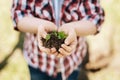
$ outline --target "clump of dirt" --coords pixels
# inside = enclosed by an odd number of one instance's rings
[[[51,31],[53,32],[49,32],[44,40],[44,38],[41,39],[43,43],[43,47],[44,46],[47,48],[51,48],[55,47],[58,52],[60,51],[58,51],[61,46],[61,44],[63,44],[67,36],[63,31],[59,32],[55,31]]]

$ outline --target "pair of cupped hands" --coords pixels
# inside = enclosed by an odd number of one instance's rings
[[[52,55],[50,54],[54,55],[59,58],[68,56],[69,55],[70,55],[75,48],[77,43],[77,36],[74,28],[73,27],[75,26],[70,23],[67,23],[62,25],[59,27],[57,27],[53,22],[47,21],[45,21],[41,23],[38,27],[38,33],[37,31],[38,39],[38,44],[41,51],[47,53],[48,55]],[[59,31],[57,32],[62,31],[64,31],[66,35],[67,34],[68,35],[64,42],[64,44],[62,44],[60,50],[59,48],[59,53],[54,47],[50,49],[43,46],[43,44],[41,38],[46,38],[46,35],[51,31]]]

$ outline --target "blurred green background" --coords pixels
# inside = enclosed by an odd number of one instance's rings
[[[101,0],[101,5],[103,6],[106,15],[104,25],[103,23],[101,33],[95,36],[88,36],[87,38],[90,45],[90,51],[92,58],[91,60],[93,60],[96,58],[92,55],[95,54],[103,54],[105,58],[112,57],[112,60],[108,62],[108,67],[101,70],[95,73],[91,72],[87,73],[89,80],[120,80],[120,62],[119,64],[120,58],[119,60],[120,54],[120,16],[120,0]],[[20,33],[14,30],[13,29],[13,25],[10,16],[10,9],[12,0],[0,0],[0,80],[29,80],[29,73],[26,62],[25,61],[22,54],[21,48],[21,44],[17,45],[21,36]],[[15,51],[13,53],[10,57],[10,58],[5,57],[10,54],[10,53],[14,48],[15,47],[16,47]],[[5,60],[5,59],[9,61],[7,62],[5,61],[7,63],[2,63],[3,60]],[[19,43],[22,43],[22,39],[21,42]],[[5,66],[3,65],[8,64]]]

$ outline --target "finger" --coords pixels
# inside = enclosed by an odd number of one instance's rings
[[[60,54],[64,55],[62,56],[66,56],[70,55],[70,53],[66,51],[62,48],[59,49]]]
[[[60,53],[56,52],[52,54],[56,55],[54,56],[56,56]]]
[[[57,58],[60,58],[65,57],[63,55],[59,53],[57,56]]]
[[[56,49],[55,48],[51,48],[51,53],[55,53],[56,51]]]
[[[58,53],[55,48],[51,48],[51,54],[54,54],[56,57]]]
[[[42,40],[41,42],[41,37],[38,36],[38,46],[42,46],[43,44]]]
[[[40,50],[43,52],[44,52],[48,54],[50,54],[50,49],[43,47],[40,46]]]
[[[71,40],[71,36],[68,32],[67,29],[62,28],[64,27],[60,27],[58,31],[60,31],[58,32],[64,31],[64,33],[68,35],[66,39],[65,40],[65,44],[68,45],[69,45],[71,41],[69,40]]]
[[[73,50],[74,50],[77,44],[77,40],[76,40],[72,42],[69,47]]]
[[[65,40],[65,44],[68,45],[70,45],[75,39],[76,35],[74,35],[74,32],[70,32]]]
[[[45,39],[46,38],[47,32],[43,31],[40,31],[40,36]]]
[[[43,27],[43,26],[40,25],[38,29],[38,36],[41,37],[46,38],[47,33]]]
[[[42,49],[43,43],[41,40],[41,36],[40,38],[39,33],[37,37],[38,37],[37,41],[38,39],[38,45],[39,49]]]
[[[72,50],[72,48],[71,47],[64,44],[62,44],[61,47],[65,49],[64,50],[68,51],[66,52],[71,52]]]

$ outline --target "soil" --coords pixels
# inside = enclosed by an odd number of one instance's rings
[[[47,39],[42,38],[43,46],[45,46],[47,48],[51,48],[55,47],[58,52],[60,51],[58,51],[61,46],[62,43],[63,45],[65,38],[63,39],[59,39],[58,36],[55,36],[58,35],[58,33],[56,31],[57,34],[55,35],[54,33],[55,32],[50,32],[47,34],[50,34],[50,39],[46,40]]]

